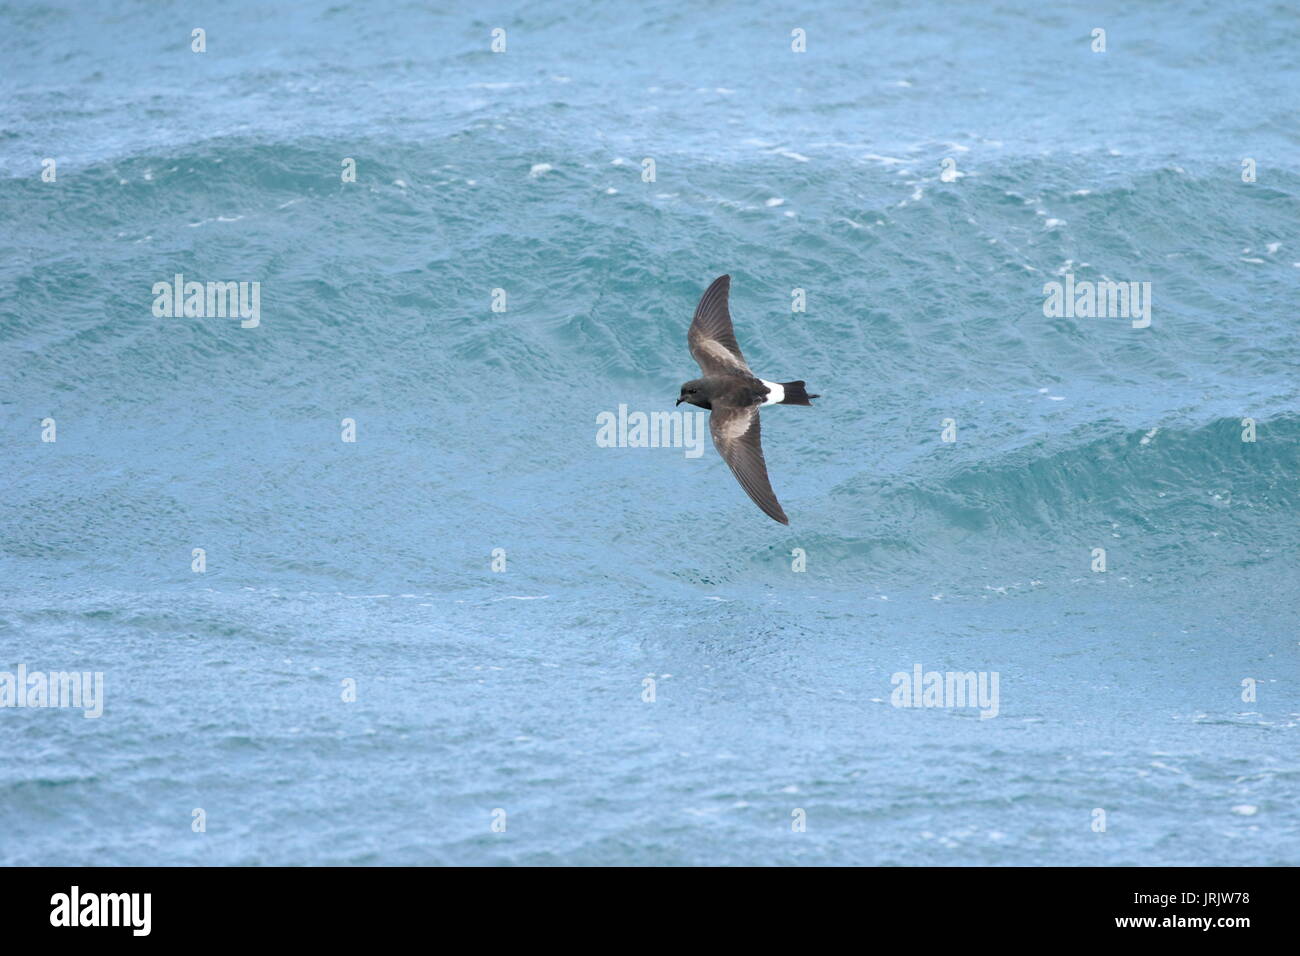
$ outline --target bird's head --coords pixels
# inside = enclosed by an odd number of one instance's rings
[[[684,402],[706,409],[711,409],[710,399],[705,388],[703,379],[696,379],[683,384],[676,406]]]

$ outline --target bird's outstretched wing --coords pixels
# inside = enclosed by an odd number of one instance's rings
[[[763,512],[775,520],[788,525],[789,521],[777,500],[769,481],[761,444],[760,416],[757,406],[745,407],[725,407],[713,409],[710,418],[710,430],[715,446],[745,491]]]
[[[688,335],[690,352],[706,375],[742,373],[752,375],[735,337],[728,306],[730,275],[717,277],[704,293],[697,307]]]

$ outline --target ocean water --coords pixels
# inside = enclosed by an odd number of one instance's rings
[[[102,672],[103,716],[68,708],[0,708],[0,864],[1293,865],[1300,862],[1298,564],[1300,201],[1300,15],[1292,4],[812,4],[496,4],[437,12],[422,4],[250,4],[18,3],[0,9],[0,670]],[[698,295],[725,272],[741,347],[763,378],[807,380],[817,405],[763,411],[765,455],[791,527],[769,521],[749,502],[712,449],[601,447],[601,413],[671,411],[680,383],[697,375],[684,341]],[[154,316],[154,285],[185,279],[260,283],[260,319]],[[1044,315],[1045,282],[1150,282],[1151,320]],[[969,706],[893,707],[896,673],[997,673],[996,717]]]

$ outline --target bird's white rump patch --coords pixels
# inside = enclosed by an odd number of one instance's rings
[[[781,384],[766,381],[760,379],[763,385],[767,387],[769,391],[768,396],[761,405],[765,406],[782,402],[785,397],[785,391]]]

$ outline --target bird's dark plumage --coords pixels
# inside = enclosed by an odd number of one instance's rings
[[[688,335],[690,352],[704,373],[704,377],[683,384],[677,404],[685,401],[711,411],[710,430],[715,446],[745,491],[765,514],[784,524],[790,523],[771,487],[761,444],[760,407],[767,404],[811,405],[810,399],[818,396],[807,394],[804,381],[777,383],[763,381],[751,372],[735,337],[728,305],[730,277],[723,274],[710,285],[699,302]]]
[[[710,431],[716,447],[745,491],[763,512],[775,520],[788,525],[789,521],[777,499],[771,486],[761,445],[761,429],[758,405],[745,408],[735,407],[714,408],[710,417]]]
[[[730,275],[723,275],[716,279],[704,293],[697,307],[688,335],[688,344],[692,355],[706,375],[732,375],[741,373],[752,376],[735,337],[729,310]]]

